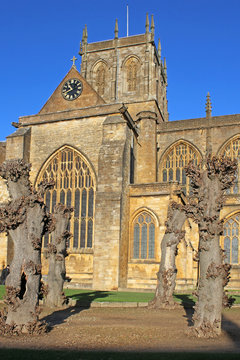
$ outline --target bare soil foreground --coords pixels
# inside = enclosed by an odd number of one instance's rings
[[[240,308],[234,308],[229,310],[225,310],[223,314],[223,330],[222,334],[219,338],[210,340],[193,338],[185,335],[191,324],[192,310],[181,308],[169,311],[163,310],[149,310],[145,308],[93,308],[85,309],[78,307],[70,307],[70,308],[52,312],[48,309],[43,309],[42,316],[51,326],[50,330],[47,334],[36,336],[0,337],[0,349],[9,348],[44,350],[52,349],[57,350],[63,349],[67,350],[96,351],[116,351],[124,352],[128,351],[141,352],[210,352],[215,353],[230,352],[239,353],[236,358],[240,358]]]

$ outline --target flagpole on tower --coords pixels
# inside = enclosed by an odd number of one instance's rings
[[[129,20],[128,7],[128,3],[127,5],[127,38],[129,35]]]

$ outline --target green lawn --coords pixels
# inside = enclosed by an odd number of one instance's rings
[[[2,300],[4,295],[5,295],[5,286],[4,285],[0,285],[0,300]]]
[[[74,289],[65,289],[65,295],[70,298],[77,300],[80,303],[89,303],[93,301],[104,302],[147,302],[153,299],[155,293],[133,292],[101,291],[84,290]],[[191,294],[177,294],[177,292],[174,296],[174,300],[185,305],[194,305],[196,298]],[[240,304],[240,292],[239,295],[234,294],[232,296],[235,300],[234,304]]]
[[[129,292],[107,291],[95,291],[91,290],[71,289],[65,289],[64,291],[66,296],[75,300],[80,304],[88,304],[94,301],[103,302],[147,302],[153,299],[154,295],[154,292],[150,293],[140,292]],[[181,303],[184,305],[194,305],[196,298],[189,294],[175,294],[174,297],[176,301]],[[232,296],[235,300],[235,304],[240,304],[240,292],[235,292]],[[5,286],[0,284],[0,299],[2,300],[5,293]]]
[[[78,301],[78,303],[89,303],[94,301],[101,302],[148,302],[154,298],[154,292],[150,293],[140,292],[129,292],[107,291],[93,291],[89,290],[69,289],[65,289],[65,295],[68,297]],[[192,295],[188,294],[176,294],[174,297],[176,301],[185,304],[193,305],[196,299]]]
[[[154,293],[132,292],[128,292],[106,291],[95,291],[89,290],[69,289],[65,289],[64,291],[66,296],[76,300],[79,302],[83,301],[84,302],[90,302],[94,301],[103,302],[147,302],[154,298]]]

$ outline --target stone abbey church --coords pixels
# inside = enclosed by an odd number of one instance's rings
[[[35,187],[44,179],[55,179],[55,186],[45,194],[45,203],[51,212],[57,202],[61,202],[74,208],[70,228],[72,235],[68,249],[69,255],[66,259],[67,275],[71,280],[72,285],[102,290],[119,289],[154,289],[156,285],[156,275],[161,257],[160,246],[164,233],[169,201],[178,199],[181,188],[187,197],[190,191],[189,180],[185,174],[184,168],[191,159],[198,165],[206,154],[207,146],[215,154],[229,156],[240,160],[240,114],[234,115],[212,116],[209,97],[207,103],[206,117],[169,122],[167,102],[167,73],[166,62],[162,61],[160,43],[155,47],[153,17],[150,26],[147,17],[145,33],[138,35],[119,38],[117,22],[115,28],[115,37],[111,40],[88,43],[86,27],[80,44],[81,72],[77,70],[73,59],[73,66],[37,115],[20,117],[18,123],[13,123],[17,130],[7,137],[6,142],[1,142],[0,163],[6,159],[21,158],[32,164],[31,180]],[[220,214],[224,222],[224,231],[220,241],[226,252],[227,260],[232,264],[230,288],[240,288],[240,176],[233,187],[225,196],[225,205]],[[199,270],[195,258],[198,247],[198,226],[190,219],[185,222],[185,240],[180,244],[177,259],[178,276],[177,285],[180,290],[196,286]],[[13,255],[12,239],[0,233],[0,267],[10,263]],[[44,256],[44,251],[51,237],[46,234],[43,240],[43,275],[48,273],[47,262]],[[0,202],[8,201],[6,184],[0,179]]]

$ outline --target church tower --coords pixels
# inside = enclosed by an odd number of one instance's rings
[[[79,53],[82,57],[81,74],[102,98],[108,103],[127,103],[142,102],[151,100],[155,100],[160,111],[162,119],[159,122],[168,121],[168,116],[166,91],[167,87],[167,75],[166,60],[162,61],[161,56],[161,45],[159,41],[157,50],[154,41],[154,34],[155,28],[153,16],[151,18],[151,23],[149,27],[149,18],[147,13],[145,28],[145,33],[138,35],[119,38],[118,33],[118,23],[116,19],[114,34],[114,39],[92,43],[88,43],[87,27],[85,25]]]

